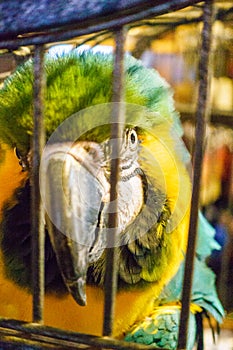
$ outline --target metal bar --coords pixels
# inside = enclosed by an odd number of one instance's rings
[[[141,12],[147,11],[148,15],[151,13],[151,9],[162,5],[168,1],[161,0],[126,0],[122,1],[112,0],[110,2],[94,0],[90,3],[85,0],[80,0],[74,4],[69,3],[59,0],[54,4],[50,4],[50,0],[42,0],[36,12],[34,0],[24,0],[16,5],[14,0],[2,0],[0,3],[0,10],[1,14],[0,21],[0,38],[12,38],[26,33],[30,35],[37,32],[43,33],[49,31],[56,31],[61,27],[66,30],[71,28],[72,24],[82,28],[98,24],[101,22],[109,22],[110,20],[134,15]],[[175,11],[176,6],[182,6],[185,2],[186,6],[191,5],[196,1],[186,0],[173,0],[174,6],[171,10]],[[27,11],[23,11],[26,5]],[[10,12],[12,17],[8,16]]]
[[[41,342],[41,344],[63,346],[69,348],[80,349],[80,345],[87,345],[92,346],[96,348],[113,349],[125,350],[129,349],[140,350],[145,350],[149,349],[160,350],[152,346],[148,346],[141,344],[134,343],[130,343],[123,341],[106,337],[101,337],[63,330],[47,326],[36,324],[31,324],[26,322],[15,320],[4,319],[0,319],[0,334],[11,335],[18,338],[27,340]]]
[[[44,51],[43,46],[38,46],[35,48],[34,65],[34,126],[32,144],[32,156],[31,185],[32,183],[31,193],[32,197],[31,202],[31,213],[32,221],[31,225],[32,235],[32,264],[33,286],[33,321],[43,323],[44,288],[44,211],[40,196],[39,179],[39,171],[40,161],[45,142],[45,138],[43,118],[43,98],[45,81],[44,83]]]
[[[233,128],[233,121],[232,114],[229,112],[222,112],[222,111],[218,113],[219,112],[212,111],[211,113],[210,120],[209,120],[212,125],[223,125],[227,127]],[[181,115],[181,121],[183,122],[187,120],[194,121],[195,121],[195,114],[192,110],[188,111],[179,110],[179,106],[178,109]]]
[[[117,213],[118,209],[117,192],[117,186],[119,178],[119,166],[120,150],[124,120],[124,113],[121,102],[123,101],[124,73],[124,53],[125,33],[124,28],[121,28],[116,31],[115,42],[116,46],[113,76],[113,86],[111,132],[111,145],[112,151],[111,155],[110,196],[110,204],[111,208],[109,213],[108,222],[108,226],[109,230],[107,238],[106,268],[105,277],[105,291],[104,316],[103,335],[107,336],[112,335],[115,305],[115,297],[117,286],[118,267],[116,250],[115,245],[115,241],[117,230],[118,218]]]
[[[27,37],[18,37],[14,39],[10,39],[4,38],[0,40],[0,48],[15,49],[21,46],[36,45],[49,43],[59,41],[63,41],[79,36],[85,35],[104,30],[111,30],[118,27],[147,18],[164,14],[168,12],[175,11],[179,10],[190,5],[201,2],[194,0],[171,0],[169,1],[164,1],[163,3],[152,6],[143,10],[142,11],[141,7],[139,12],[127,14],[123,13],[124,14],[115,14],[115,18],[102,17],[100,23],[96,23],[96,18],[93,24],[92,22],[85,21],[78,23],[78,28],[74,28],[74,26],[64,27],[65,26],[51,30],[47,29],[43,34],[38,34],[33,36]],[[75,25],[77,27],[77,21]]]
[[[209,116],[208,99],[208,87],[209,63],[211,44],[211,40],[213,17],[213,5],[211,0],[207,0],[204,5],[203,21],[202,40],[202,45],[200,54],[199,71],[199,77],[200,81],[199,84],[198,101],[196,117],[196,124],[195,137],[196,141],[194,155],[194,163],[193,186],[191,205],[190,221],[188,243],[186,255],[185,268],[183,283],[182,298],[182,306],[180,318],[180,322],[178,342],[178,349],[182,350],[186,349],[190,307],[190,303],[194,262],[196,241],[198,220],[199,200],[200,186],[204,149],[205,127]]]
[[[19,335],[12,335],[11,332],[7,331],[3,331],[2,333],[1,331],[0,348],[1,350],[3,349],[14,350],[12,349],[35,350],[49,350],[53,349],[58,350],[70,350],[75,348],[73,347],[69,347],[63,345],[65,344],[59,345],[56,341],[54,345],[52,343],[46,344],[46,342],[42,341],[31,340],[23,338]],[[89,346],[86,346],[86,350],[87,348],[89,350]],[[85,347],[84,346],[83,350],[85,349]],[[76,348],[77,350],[77,345]]]

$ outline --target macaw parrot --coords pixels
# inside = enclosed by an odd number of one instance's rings
[[[40,170],[41,180],[41,195],[45,208],[45,324],[66,329],[97,335],[102,334],[104,294],[103,290],[106,263],[107,237],[112,232],[108,227],[108,214],[111,209],[109,198],[109,179],[112,144],[110,137],[113,55],[91,52],[74,52],[56,57],[47,56],[45,64],[46,85],[44,114],[47,143],[42,157]],[[180,293],[182,284],[180,277],[187,243],[191,189],[189,156],[181,140],[182,132],[178,114],[175,110],[170,85],[154,70],[145,68],[138,60],[126,54],[125,61],[125,94],[124,99],[125,119],[120,140],[120,151],[118,193],[118,212],[116,246],[118,266],[118,279],[113,336],[130,341],[138,341],[136,328],[141,330],[146,321],[152,330],[145,343],[173,349],[176,343]],[[29,60],[6,80],[0,92],[0,138],[2,145],[0,170],[1,178],[1,215],[0,316],[31,321],[32,286],[31,265],[31,247],[32,233],[30,229],[30,186],[31,156],[30,143],[33,126],[33,65]],[[223,313],[212,283],[209,290],[211,309],[206,307],[208,296],[199,296],[200,303],[193,301],[193,313],[199,313],[205,309],[221,320]],[[167,320],[172,320],[176,334],[170,342],[164,341],[172,324]],[[163,317],[165,309],[170,311],[167,319]],[[173,282],[179,291],[171,292]],[[196,277],[194,291],[198,289],[198,279]],[[201,268],[208,275],[203,260]],[[157,322],[148,322],[149,315]]]

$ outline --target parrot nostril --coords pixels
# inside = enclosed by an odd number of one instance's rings
[[[92,147],[89,147],[89,151],[88,152],[93,158],[97,158],[98,154],[97,150]]]
[[[84,145],[83,148],[85,151],[89,153],[91,149],[90,145]]]

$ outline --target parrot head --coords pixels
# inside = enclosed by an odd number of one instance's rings
[[[110,199],[110,167],[113,154],[114,139],[110,139],[111,115],[113,106],[111,89],[113,64],[112,55],[87,53],[72,53],[55,58],[47,57],[45,65],[46,85],[44,113],[47,142],[43,154],[40,167],[41,195],[45,210],[47,244],[51,252],[46,259],[46,266],[49,265],[50,255],[55,256],[56,263],[63,282],[76,301],[81,305],[86,305],[85,283],[103,286],[106,266],[106,251],[111,245],[116,247],[118,262],[118,288],[143,288],[149,283],[160,284],[160,290],[176,273],[185,252],[188,227],[190,192],[190,180],[186,165],[189,157],[181,140],[182,133],[177,112],[174,108],[172,94],[168,85],[155,70],[146,69],[140,62],[129,56],[125,56],[125,98],[121,105],[125,112],[125,122],[121,124],[121,136],[119,140],[119,171],[116,240],[111,244],[112,227],[108,227],[108,218],[113,209]],[[32,136],[33,122],[33,63],[29,61],[15,72],[5,83],[0,92],[0,139],[14,149],[24,171],[30,176],[31,160],[30,140]],[[8,206],[5,210],[6,215],[2,226],[3,236],[1,244],[6,263],[7,274],[18,283],[28,287],[31,278],[24,254],[17,248],[12,248],[10,231],[13,225],[10,213],[13,209]],[[13,259],[22,269],[24,278],[19,276],[7,262]],[[16,206],[25,199],[23,194],[26,187],[25,182],[17,193]],[[30,236],[28,230],[21,235]]]

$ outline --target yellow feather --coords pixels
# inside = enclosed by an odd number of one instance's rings
[[[132,290],[119,292],[116,299],[116,321],[114,327],[114,336],[121,337],[133,324],[152,312],[154,305],[154,301],[158,296],[164,286],[176,272],[183,257],[183,252],[186,248],[187,230],[189,215],[188,207],[181,221],[171,234],[173,249],[177,252],[173,257],[171,265],[166,271],[163,280],[157,283],[151,283],[147,289]],[[89,286],[87,288],[87,295],[88,305],[85,307],[78,306],[70,296],[61,298],[54,295],[46,295],[45,302],[45,324],[56,327],[82,332],[99,335],[102,333],[103,316],[103,292],[97,288]],[[185,185],[189,191],[190,187],[187,175],[183,167],[178,172],[177,165],[177,160],[174,154],[171,153],[168,161],[164,159],[167,154],[166,146],[158,140],[149,137],[144,139],[143,144],[159,162],[156,164],[148,164],[156,172],[160,166],[164,177],[163,181],[169,194],[169,200],[173,211],[175,207],[181,186],[180,182],[180,176],[184,177],[182,185],[182,192]],[[32,321],[32,297],[26,292],[5,277],[3,264],[1,258],[0,265],[0,316]],[[0,182],[1,200],[1,210],[5,200],[11,197],[14,191],[26,177],[25,173],[22,173],[17,159],[12,151],[7,148],[5,161],[1,164],[0,168],[1,184]]]

